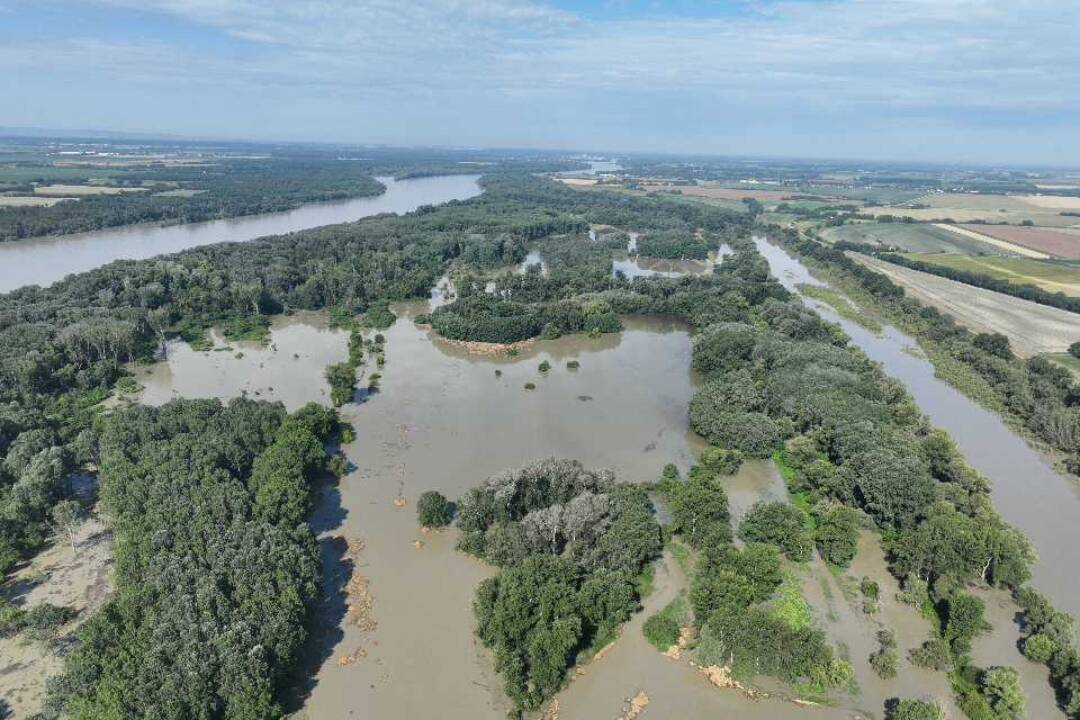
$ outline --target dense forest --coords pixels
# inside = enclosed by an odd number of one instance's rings
[[[185,161],[173,163],[159,160],[151,153],[142,161],[137,153],[129,167],[100,166],[87,162],[81,165],[67,157],[62,175],[51,163],[51,158],[36,147],[25,148],[27,160],[8,166],[0,164],[0,193],[35,195],[35,187],[61,177],[63,185],[102,184],[121,193],[89,195],[47,206],[0,206],[0,241],[89,231],[138,223],[187,223],[294,209],[306,203],[378,195],[385,189],[373,176],[382,175],[403,179],[436,175],[505,172],[541,172],[586,166],[582,163],[538,153],[520,156],[462,151],[417,151],[367,148],[356,152],[300,146],[275,147],[268,155],[266,146],[204,146],[184,144],[142,148],[143,152],[175,153]],[[107,144],[102,148],[116,154]]]
[[[693,428],[715,446],[684,479],[669,474],[659,486],[672,510],[672,531],[697,552],[691,600],[705,658],[733,657],[740,672],[768,674],[825,688],[845,683],[849,670],[813,627],[786,625],[768,612],[766,601],[784,580],[779,568],[816,550],[841,567],[854,556],[853,533],[861,520],[879,527],[894,567],[913,601],[938,614],[941,629],[916,660],[954,668],[963,705],[975,719],[986,718],[993,691],[1007,678],[971,667],[965,652],[982,614],[965,587],[981,583],[1014,589],[1024,611],[1025,653],[1048,664],[1070,714],[1080,710],[1080,662],[1062,616],[1024,586],[1032,556],[1026,541],[993,512],[986,482],[968,467],[945,435],[931,428],[904,390],[849,344],[847,337],[784,291],[748,238],[750,216],[686,202],[577,191],[528,175],[491,174],[480,197],[399,217],[381,217],[239,244],[209,246],[158,259],[114,263],[45,288],[25,288],[0,297],[0,553],[5,572],[46,542],[50,509],[70,493],[66,479],[77,468],[99,467],[103,500],[117,524],[117,596],[85,626],[51,702],[74,717],[142,717],[155,708],[171,717],[275,717],[282,681],[302,640],[317,567],[305,518],[308,483],[325,461],[322,442],[336,425],[331,412],[310,407],[288,418],[279,406],[252,403],[176,402],[156,410],[137,408],[102,418],[98,404],[123,377],[128,360],[150,360],[169,336],[197,338],[213,323],[257,328],[270,314],[323,307],[346,316],[382,307],[386,300],[423,297],[447,270],[462,274],[458,300],[429,317],[436,330],[463,339],[505,341],[564,332],[617,330],[620,314],[653,313],[683,317],[694,330],[693,364],[706,379],[688,409]],[[497,476],[460,501],[464,548],[502,568],[477,596],[481,640],[495,651],[509,693],[522,709],[535,707],[558,688],[575,655],[610,635],[637,605],[633,578],[657,553],[660,535],[644,492],[570,463],[552,462]],[[587,241],[590,224],[650,232],[708,233],[734,248],[712,275],[627,279],[611,274],[611,254],[626,245],[620,232]],[[771,457],[781,464],[797,501],[792,507],[760,506],[738,532],[748,546],[735,548],[722,482],[742,457]],[[483,292],[483,271],[520,261],[528,244],[541,248],[549,271],[498,276],[491,294]],[[1030,362],[1020,370],[1064,408],[1070,387]],[[595,521],[583,535],[566,523],[580,515]],[[973,344],[974,352],[1018,366]]]
[[[102,502],[115,532],[116,588],[111,600],[79,629],[77,646],[66,660],[64,674],[50,680],[49,712],[73,718],[268,718],[282,715],[278,701],[305,638],[308,615],[319,595],[319,556],[315,538],[306,521],[311,502],[310,484],[327,465],[324,444],[337,425],[335,412],[313,404],[287,416],[281,405],[238,399],[225,405],[213,400],[177,400],[158,408],[136,407],[109,415],[101,427],[100,468]]]
[[[115,194],[91,195],[45,207],[0,207],[0,241],[88,231],[143,222],[164,223],[184,223],[294,209],[305,203],[380,194],[385,188],[370,176],[363,165],[339,161],[246,160],[231,161],[196,167],[183,166],[150,168],[124,173],[122,188],[151,188],[146,191],[134,191]]]

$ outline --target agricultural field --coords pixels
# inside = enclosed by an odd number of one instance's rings
[[[48,207],[65,200],[73,200],[77,198],[63,197],[9,196],[0,195],[0,208],[7,207]]]
[[[711,186],[659,184],[650,183],[641,186],[645,189],[651,191],[670,192],[687,196],[708,199],[719,199],[740,201],[744,198],[752,198],[764,203],[774,203],[783,201],[798,193],[786,190],[770,190],[731,188]]]
[[[908,258],[948,268],[987,275],[1016,284],[1031,284],[1042,288],[1050,292],[1061,292],[1074,297],[1080,297],[1080,263],[1067,261],[995,256],[973,256],[939,253],[935,254],[911,252],[903,254]]]
[[[913,207],[880,205],[866,207],[863,212],[870,215],[889,215],[912,218],[919,221],[950,219],[957,222],[982,222],[1020,224],[1027,220],[1037,226],[1056,227],[1080,226],[1080,217],[1061,214],[1065,212],[1075,211],[1080,205],[1080,198],[1059,196],[983,194],[965,193],[927,193],[909,201]]]
[[[927,223],[859,223],[827,228],[820,232],[822,239],[831,242],[844,241],[891,247],[914,253],[954,253],[962,255],[979,255],[987,253],[1006,253],[1014,256],[1020,253],[1008,251],[976,238]]]
[[[1068,233],[1042,228],[1030,227],[972,225],[961,225],[963,229],[1046,254],[1067,259],[1080,259],[1080,237]]]
[[[1074,357],[1066,351],[1061,353],[1052,353],[1045,355],[1046,358],[1069,370],[1078,377],[1080,377],[1080,358]]]
[[[50,185],[39,185],[34,188],[35,194],[46,197],[64,197],[98,195],[115,195],[127,193],[144,192],[147,188],[135,187],[122,187],[92,184],[76,185],[52,184]]]
[[[1077,316],[1069,312],[903,267],[853,252],[856,260],[902,286],[909,295],[952,315],[957,321],[976,332],[1001,333],[1009,338],[1014,353],[1023,357],[1046,353],[1064,352],[1077,338]]]

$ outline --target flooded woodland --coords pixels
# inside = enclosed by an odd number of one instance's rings
[[[621,481],[653,482],[667,462],[688,469],[706,444],[689,430],[686,407],[700,381],[690,366],[690,334],[682,322],[658,317],[626,316],[623,332],[592,337],[577,335],[525,343],[516,355],[473,353],[412,320],[445,301],[452,291],[445,277],[433,290],[431,301],[392,304],[398,320],[385,332],[385,362],[377,391],[362,390],[341,412],[356,429],[356,440],[342,449],[353,465],[347,476],[320,486],[312,522],[321,543],[325,590],[292,708],[306,717],[408,717],[503,718],[511,708],[489,656],[473,635],[472,601],[476,586],[495,569],[455,549],[457,530],[427,531],[417,526],[414,503],[422,492],[435,489],[453,499],[494,473],[547,457],[577,458],[587,467],[611,468]],[[900,603],[876,533],[863,532],[854,564],[848,571],[831,571],[819,558],[796,571],[817,623],[853,665],[854,684],[830,706],[808,706],[716,687],[692,662],[691,652],[675,659],[653,649],[640,630],[645,619],[688,589],[685,572],[668,551],[657,564],[654,589],[614,643],[577,671],[552,705],[560,718],[620,717],[631,698],[644,692],[650,717],[879,717],[888,697],[933,695],[956,717],[946,675],[907,664],[896,678],[882,681],[868,665],[878,628],[892,629],[902,655],[927,639],[931,625],[915,608]],[[199,352],[178,341],[167,346],[165,361],[136,371],[143,403],[159,404],[175,397],[252,397],[281,401],[292,410],[310,400],[327,403],[328,389],[321,370],[347,356],[347,333],[330,327],[323,313],[299,313],[274,319],[266,343],[231,342],[213,334],[213,349]],[[970,445],[972,434],[949,419],[972,404],[957,393],[941,395],[928,364],[902,351],[909,341],[891,331],[875,336],[820,307],[889,373],[902,378],[932,421],[953,433],[973,463],[992,480],[998,508],[1038,543],[1046,534],[1013,506],[1016,493],[1033,507],[1046,501],[1040,494],[1058,492],[1075,502],[1076,495],[1043,459],[1020,474],[1013,465],[989,466],[979,456],[1004,450]],[[974,645],[976,662],[1018,667],[1033,717],[1060,717],[1043,667],[1025,659],[1016,647],[1015,607],[1007,595],[985,593],[993,631]],[[772,461],[751,461],[725,482],[734,525],[759,500],[785,500],[788,491]],[[757,244],[785,285],[816,281],[789,256],[760,239]],[[712,265],[663,266],[629,255],[614,265],[629,274],[704,272]],[[1071,576],[1047,572],[1045,563],[1036,567],[1036,583],[1068,608]],[[991,415],[976,414],[989,438],[1004,433],[1013,452],[1035,453]],[[874,615],[864,612],[857,587],[864,576],[881,586],[881,599]],[[1052,507],[1041,515],[1047,521],[1069,510]],[[1035,484],[1032,471],[1055,476]],[[523,265],[543,262],[534,250]]]

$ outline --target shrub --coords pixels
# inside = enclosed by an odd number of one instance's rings
[[[642,629],[647,640],[659,650],[665,651],[678,643],[681,629],[680,625],[686,610],[686,603],[682,598],[678,598],[663,609],[646,620]]]
[[[887,720],[944,720],[944,713],[937,704],[929,701],[909,699],[901,699],[887,704],[890,705],[887,715]]]
[[[443,495],[436,491],[427,491],[422,494],[417,503],[417,514],[420,525],[434,528],[443,527],[449,524],[453,519],[454,509],[452,503]]]
[[[948,669],[953,664],[948,644],[943,639],[935,637],[928,640],[919,647],[909,651],[909,659],[914,665],[940,671]]]
[[[740,537],[747,542],[769,543],[778,546],[789,559],[798,562],[804,562],[810,559],[813,547],[806,526],[807,519],[805,513],[792,505],[784,502],[757,502],[747,513],[740,524],[739,531]]]

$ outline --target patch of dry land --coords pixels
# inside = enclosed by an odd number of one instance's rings
[[[47,679],[62,669],[61,649],[66,645],[77,628],[104,603],[112,588],[112,536],[96,514],[92,514],[82,525],[76,535],[77,556],[67,542],[57,542],[39,554],[25,567],[14,573],[2,588],[3,595],[20,607],[29,608],[41,603],[72,607],[78,614],[74,620],[59,631],[57,642],[50,644],[31,640],[23,636],[0,637],[0,697],[10,705],[10,710],[14,718],[28,717],[41,710]]]
[[[1017,224],[1029,220],[1038,226],[1057,227],[1068,227],[1080,224],[1080,218],[1060,214],[1065,211],[1080,209],[1080,198],[1067,196],[1035,195],[1006,195],[963,193],[929,193],[909,202],[912,207],[901,205],[884,205],[868,207],[862,211],[873,216],[886,215],[912,218],[919,221],[927,221],[948,219],[959,223],[978,221]]]
[[[36,194],[49,197],[64,196],[116,195],[120,194],[146,191],[146,188],[133,188],[97,185],[67,185],[55,184],[53,185],[38,186],[34,188]]]
[[[590,186],[598,184],[598,178],[583,178],[561,177],[557,179],[566,185],[575,186]]]
[[[1080,259],[1080,237],[1072,234],[1036,227],[1021,227],[1002,225],[976,225],[962,227],[966,230],[982,234],[1009,243],[1014,247],[1019,246],[1052,256],[1068,259]]]
[[[936,223],[935,227],[993,246],[999,249],[1036,259],[1049,259],[1050,255],[1039,250],[1011,242],[991,235],[982,231],[983,225],[965,226],[960,226],[941,223]]]
[[[778,202],[789,198],[792,193],[787,191],[747,189],[692,185],[656,184],[649,184],[642,187],[647,190],[679,193],[686,196],[712,199],[741,200],[745,198],[752,198],[762,202]]]
[[[1064,210],[1080,210],[1080,197],[1074,196],[1042,195],[1025,195],[1018,198],[1029,204],[1041,208],[1050,208]]]
[[[47,207],[66,200],[74,200],[77,198],[67,197],[50,197],[28,196],[0,196],[0,207]]]
[[[872,269],[882,273],[901,286],[912,296],[954,316],[958,322],[977,332],[995,332],[1008,336],[1015,354],[1026,357],[1042,353],[1064,351],[1080,334],[1080,317],[1067,311],[1038,304],[896,265],[852,252],[854,259]]]

